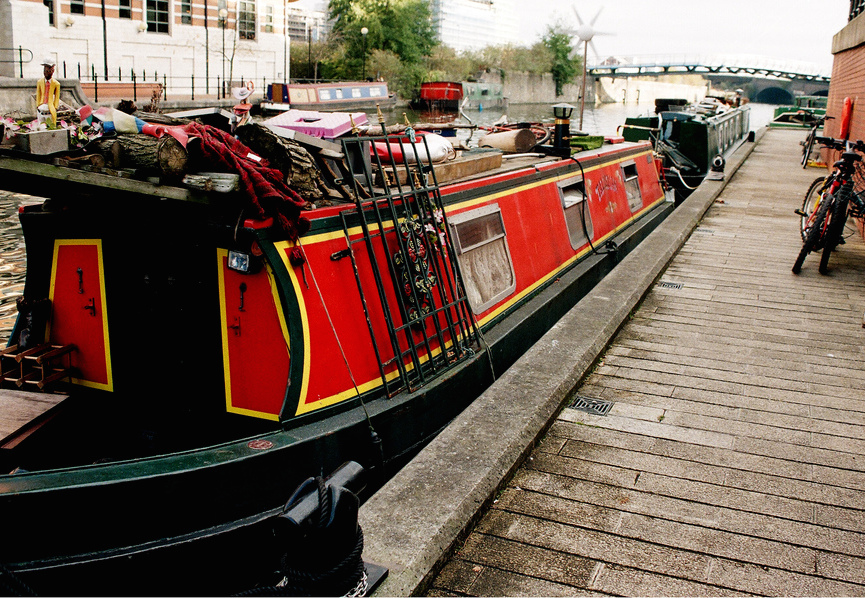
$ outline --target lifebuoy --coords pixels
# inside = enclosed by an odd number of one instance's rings
[[[246,85],[246,87],[250,92],[254,91],[254,82],[251,80],[249,80]]]
[[[844,101],[841,120],[839,137],[846,140],[849,136],[851,119],[852,117],[853,101],[851,97],[846,97]]]

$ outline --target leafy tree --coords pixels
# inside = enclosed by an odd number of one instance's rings
[[[550,71],[553,76],[557,96],[562,95],[564,86],[573,82],[577,74],[581,72],[581,62],[580,58],[572,59],[571,35],[564,31],[560,24],[548,27],[546,33],[542,38],[542,43],[550,52],[552,59]]]
[[[394,53],[403,65],[419,65],[438,43],[432,25],[428,2],[424,0],[329,0],[329,17],[336,20],[332,31],[342,39],[345,47],[345,59],[342,70],[344,76],[357,76],[363,69],[363,60],[368,59],[374,49]],[[366,26],[368,33],[365,37],[360,32]]]

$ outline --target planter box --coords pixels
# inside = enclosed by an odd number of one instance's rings
[[[18,149],[23,151],[41,155],[65,151],[69,150],[69,139],[67,130],[63,129],[38,131],[18,133],[16,137]]]

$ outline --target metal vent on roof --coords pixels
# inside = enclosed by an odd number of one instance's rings
[[[577,394],[571,404],[571,408],[593,414],[602,416],[606,416],[609,412],[614,403],[609,401],[578,395]]]
[[[658,286],[664,288],[676,289],[680,289],[684,286],[683,285],[682,283],[670,282],[663,282],[663,281],[658,284]]]
[[[715,231],[713,229],[703,228],[696,228],[694,232],[701,233],[710,234],[714,234]]]

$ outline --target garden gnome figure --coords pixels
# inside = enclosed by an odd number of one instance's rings
[[[50,128],[56,128],[57,124],[57,111],[59,107],[60,99],[60,85],[58,81],[53,78],[56,63],[53,58],[47,57],[42,62],[44,77],[37,82],[37,87],[36,100],[39,123],[46,122]]]

